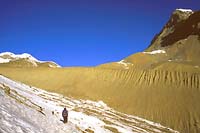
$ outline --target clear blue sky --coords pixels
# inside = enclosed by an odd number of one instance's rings
[[[143,51],[150,43],[155,34],[159,32],[169,18],[172,12],[177,8],[189,8],[195,10],[199,10],[200,6],[200,0],[0,0],[0,52],[10,51],[17,54],[26,52],[41,60],[52,60],[63,66],[93,66],[108,62],[117,61],[133,53]]]

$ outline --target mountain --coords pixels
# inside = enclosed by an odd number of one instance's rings
[[[21,54],[17,54],[19,55],[9,52],[3,52],[5,53],[0,53],[0,63],[1,63],[6,66],[11,65],[13,67],[49,67],[54,68],[61,67],[55,63],[51,61],[40,61],[35,58],[29,54],[25,53]]]
[[[2,133],[9,133],[13,132],[18,133],[28,132],[37,133],[56,133],[54,132],[62,133],[71,132],[75,133],[90,132],[110,133],[114,132],[129,133],[139,133],[144,132],[148,133],[152,132],[157,133],[163,132],[176,133],[178,132],[171,129],[144,119],[129,115],[124,114],[116,111],[109,107],[101,101],[97,102],[86,100],[77,100],[72,98],[57,94],[48,92],[43,90],[14,81],[0,75],[0,102],[1,100],[0,109],[0,124],[1,122],[0,131]],[[67,124],[64,124],[61,120],[63,119],[61,114],[64,107],[66,107],[69,111],[69,120]]]
[[[167,64],[167,69],[174,69],[174,65],[179,65],[183,66],[188,67],[192,70],[194,66],[199,67],[200,61],[199,59],[200,55],[199,48],[200,50],[200,11],[193,12],[192,10],[188,9],[176,9],[172,14],[169,20],[163,28],[160,33],[156,35],[147,49],[143,52],[137,53],[130,56],[124,59],[120,62],[118,62],[110,64],[111,63],[100,65],[105,68],[106,67],[112,66],[113,68],[127,68],[132,66],[136,66],[145,69],[156,69],[160,67],[166,70],[165,64],[166,66]],[[119,64],[121,64],[121,67],[120,66]]]
[[[166,70],[166,65],[168,66],[167,69],[174,69],[173,65],[171,64],[188,66],[192,67],[189,69],[193,69],[194,66],[198,67],[200,63],[199,56],[200,58],[200,51],[199,53],[200,47],[200,11],[193,12],[192,10],[184,9],[176,9],[172,14],[169,20],[159,34],[156,35],[152,41],[150,45],[145,51],[145,52],[132,55],[127,58],[126,59],[127,62],[135,63],[137,64],[141,64],[143,67],[146,66],[149,68],[157,69],[155,68],[162,67]],[[136,59],[141,59],[140,58],[144,60],[138,60]],[[159,52],[155,53],[157,52],[155,51],[161,51]]]
[[[172,14],[168,21],[159,34],[155,36],[151,43],[145,51],[134,54],[120,61],[104,64],[94,67],[79,67],[47,69],[42,67],[36,67],[37,69],[30,67],[26,68],[14,67],[10,64],[6,66],[0,64],[0,74],[4,75],[14,80],[20,81],[29,85],[38,87],[50,91],[73,97],[77,99],[88,99],[96,101],[101,100],[111,107],[118,111],[136,116],[159,123],[167,127],[169,127],[182,133],[200,133],[200,127],[200,63],[199,59],[200,49],[200,11],[194,11],[183,9],[177,9]]]

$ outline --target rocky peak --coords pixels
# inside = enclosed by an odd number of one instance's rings
[[[160,33],[156,35],[152,41],[150,46],[149,47],[146,51],[150,51],[158,49],[161,49],[165,47],[170,46],[179,41],[185,39],[187,39],[189,36],[194,35],[200,36],[200,11],[197,11],[193,12],[192,10],[188,9],[176,9],[172,14],[169,20],[164,27]]]
[[[190,9],[176,9],[172,14],[168,22],[165,27],[171,27],[182,21],[183,21],[189,18],[189,16],[193,14],[194,12]]]

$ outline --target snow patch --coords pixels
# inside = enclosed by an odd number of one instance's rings
[[[155,51],[147,52],[142,52],[146,54],[152,54],[150,55],[157,54],[165,54],[167,52],[163,50],[153,50]]]
[[[129,65],[123,61],[125,60],[122,60],[116,63],[121,64],[127,67]]]
[[[49,67],[54,68],[56,66],[54,66],[50,64],[49,63]]]
[[[24,54],[19,54],[15,55],[15,58],[19,58],[33,60],[31,61],[42,62],[38,60],[29,54],[27,53],[22,53]]]
[[[10,52],[2,52],[4,53],[0,53],[0,56],[9,55],[9,56],[13,56],[16,55]]]
[[[179,8],[181,9],[176,9],[177,11],[186,12],[194,12],[190,9],[183,9]]]
[[[10,59],[5,59],[0,57],[0,63],[6,63],[10,62]]]
[[[108,108],[107,104],[106,104],[102,101],[95,102],[90,100],[82,100],[82,102],[85,102],[83,103],[93,105],[100,108]]]
[[[9,52],[2,52],[4,53],[0,53],[0,57],[3,58],[3,56],[8,56],[6,59],[14,60],[13,59],[15,60],[20,59],[28,59],[32,61],[39,62],[43,62],[41,61],[40,61],[35,58],[31,55],[27,53],[20,54],[16,54]]]
[[[124,67],[125,65],[125,69],[129,69],[129,65],[133,66],[133,64],[125,62],[125,60],[122,60],[116,63],[123,65]]]
[[[62,67],[53,62],[50,62],[56,65],[53,65],[49,64],[48,66],[52,68],[58,68]]]

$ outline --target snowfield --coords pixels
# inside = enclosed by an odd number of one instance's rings
[[[165,132],[174,133],[178,132],[163,126],[157,123],[152,122],[135,116],[124,114],[116,111],[109,107],[102,101],[96,102],[88,100],[79,100],[63,96],[63,95],[52,93],[33,87],[11,80],[1,75],[0,76],[0,133],[94,133],[108,133],[112,132],[117,133],[161,133]],[[64,107],[68,108],[69,114],[69,122],[66,124],[63,123],[61,114]]]

